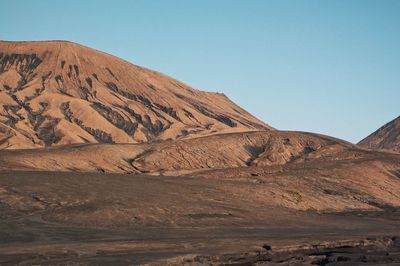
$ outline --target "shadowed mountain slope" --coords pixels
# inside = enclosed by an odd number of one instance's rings
[[[384,149],[391,150],[396,152],[400,152],[400,117],[397,118],[386,124],[370,135],[357,144],[363,147],[370,149]]]
[[[234,132],[272,129],[229,100],[224,94],[219,93],[201,92],[163,74],[134,65],[111,55],[70,42],[57,41],[47,42],[0,42],[0,148],[18,149],[81,143],[137,143],[157,140],[174,139],[213,134],[217,132]]]

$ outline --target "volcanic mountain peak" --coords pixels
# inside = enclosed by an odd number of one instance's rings
[[[400,152],[400,116],[386,124],[370,135],[358,143],[361,146],[370,149],[385,149]]]
[[[234,132],[273,129],[232,102],[224,94],[199,91],[163,74],[137,66],[108,54],[70,42],[62,41],[48,41],[46,42],[0,42],[0,148],[29,148],[77,143],[134,143],[170,139],[185,138],[224,132]]]

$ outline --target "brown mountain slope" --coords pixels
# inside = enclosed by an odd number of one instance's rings
[[[370,135],[357,144],[361,146],[370,149],[384,149],[391,150],[396,152],[400,152],[400,116],[386,124]]]
[[[164,75],[129,63],[113,56],[74,43],[61,41],[47,42],[0,42],[0,148],[29,148],[80,143],[135,143],[166,139],[173,139],[210,134],[217,132],[236,132],[271,128],[233,103],[223,94],[198,91],[178,81]]]

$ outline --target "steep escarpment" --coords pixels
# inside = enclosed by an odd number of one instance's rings
[[[74,43],[58,41],[48,42],[0,42],[0,148],[30,148],[81,143],[136,143],[170,139],[186,138],[224,132],[234,132],[273,129],[232,102],[224,94],[203,92],[192,88],[176,80],[157,72],[134,65],[116,57]]]

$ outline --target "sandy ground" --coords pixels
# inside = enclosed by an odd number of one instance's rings
[[[201,178],[152,176],[135,176],[124,174],[25,172],[0,172],[1,199],[0,240],[0,264],[80,265],[97,264],[129,265],[144,264],[174,265],[232,264],[301,265],[313,264],[322,265],[355,265],[361,263],[375,265],[379,262],[399,263],[399,253],[400,215],[396,208],[384,211],[353,211],[334,213],[307,211],[297,211],[258,202],[245,195],[241,199],[230,195],[224,189],[224,185],[234,186],[236,181]]]

